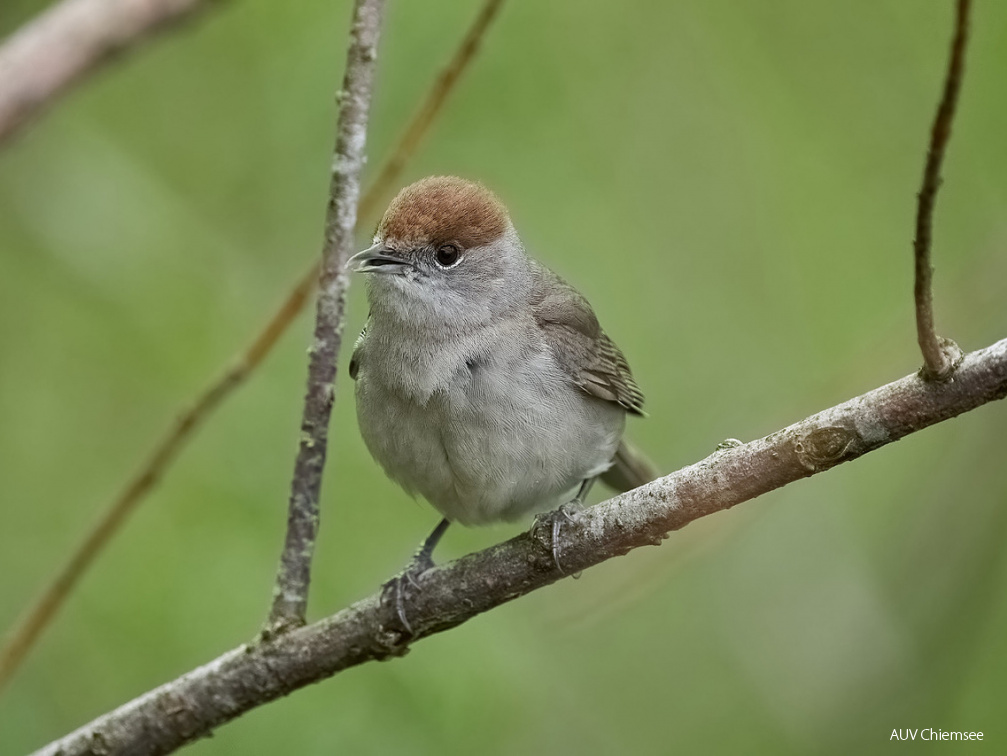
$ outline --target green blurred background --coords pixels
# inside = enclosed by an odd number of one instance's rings
[[[911,243],[915,196],[952,30],[951,3],[908,0],[600,2],[508,0],[496,27],[404,179],[451,172],[485,181],[505,198],[530,249],[583,290],[626,353],[648,398],[649,420],[631,422],[630,433],[666,471],[699,460],[727,436],[749,440],[918,368],[911,302]],[[983,752],[1004,752],[1007,693],[1007,406],[1001,402],[921,433],[856,462],[690,526],[658,548],[641,549],[421,643],[402,661],[366,665],[255,711],[190,748],[191,754],[866,753],[889,751],[892,728],[984,730]],[[237,1],[107,71],[61,103],[0,157],[0,631],[31,601],[178,411],[249,340],[319,250],[334,121],[333,93],[341,76],[349,3],[283,3]],[[252,637],[265,615],[280,547],[305,375],[309,320],[303,316],[259,372],[210,423],[93,569],[0,701],[0,754],[25,752]],[[939,330],[970,350],[1007,336],[1007,100],[1007,4],[979,2],[963,95],[935,220],[936,301]],[[339,386],[311,606],[315,619],[369,593],[403,564],[438,516],[387,481],[358,438],[350,386]],[[390,2],[370,137],[372,171],[475,14],[477,2]],[[510,536],[518,527],[449,532],[440,557],[456,556]],[[4,0],[0,28],[7,32],[45,5],[37,0]],[[349,340],[366,313],[359,281],[350,295]]]

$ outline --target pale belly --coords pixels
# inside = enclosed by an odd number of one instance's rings
[[[516,519],[526,514],[549,510],[571,499],[581,482],[608,469],[624,429],[625,413],[619,406],[589,396],[573,385],[546,354],[531,358],[499,364],[476,364],[463,369],[421,403],[405,394],[395,377],[384,372],[379,366],[362,364],[356,385],[358,422],[366,445],[388,475],[411,493],[421,495],[447,518],[469,526]]]

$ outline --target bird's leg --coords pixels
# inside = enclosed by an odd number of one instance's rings
[[[418,587],[417,579],[425,572],[435,566],[432,557],[433,552],[451,522],[447,518],[443,518],[423,542],[418,550],[414,555],[404,574],[406,575],[411,585]]]
[[[562,505],[559,509],[567,520],[573,520],[575,515],[578,514],[583,507],[586,499],[598,476],[594,476],[583,480],[574,499],[567,503]]]
[[[451,522],[445,517],[438,524],[430,534],[423,542],[403,572],[391,579],[384,587],[393,592],[397,617],[409,634],[413,636],[413,630],[406,616],[404,605],[404,583],[415,589],[419,588],[419,578],[426,572],[435,566],[432,557],[433,552]]]
[[[561,574],[565,574],[561,564],[559,541],[563,521],[573,522],[583,507],[587,496],[598,477],[594,476],[583,480],[574,499],[561,505],[557,510],[544,516],[551,524],[551,551],[554,563]]]

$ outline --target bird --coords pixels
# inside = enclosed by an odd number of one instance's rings
[[[572,286],[528,254],[502,201],[482,184],[453,176],[430,176],[403,188],[389,205],[377,227],[372,246],[349,258],[350,270],[367,275],[368,318],[352,354],[349,371],[354,382],[358,426],[366,447],[387,475],[412,496],[420,495],[444,517],[423,543],[404,574],[410,584],[433,565],[432,552],[451,522],[473,527],[558,510],[566,519],[575,515],[596,478],[623,492],[657,477],[650,462],[623,439],[627,415],[642,415],[644,398],[621,351],[601,327],[589,302]],[[562,572],[556,541],[562,518],[553,518],[553,558]],[[400,620],[409,628],[401,607],[402,583],[397,583]]]

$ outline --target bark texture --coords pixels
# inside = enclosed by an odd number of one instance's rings
[[[914,240],[914,296],[918,342],[924,359],[924,377],[930,380],[947,380],[962,356],[962,350],[950,339],[938,336],[935,330],[933,310],[931,256],[933,213],[937,192],[941,182],[940,171],[950,134],[964,72],[964,60],[968,37],[968,29],[971,0],[956,0],[956,23],[942,96],[933,123],[921,188],[917,196],[916,234]]]

